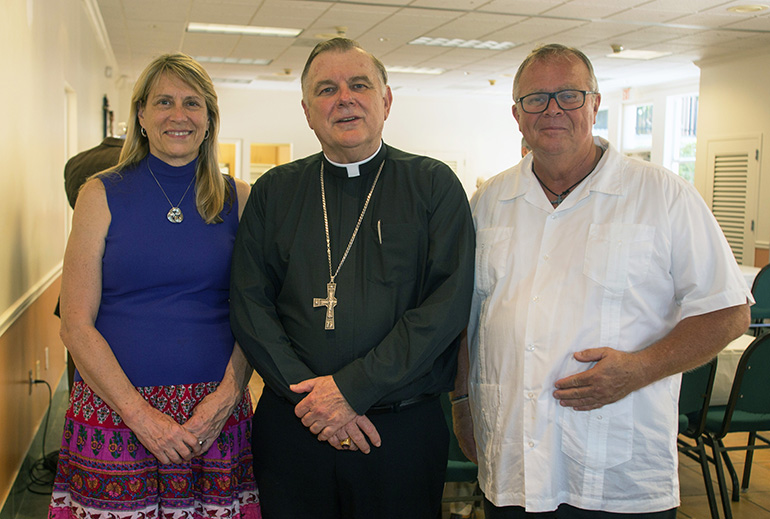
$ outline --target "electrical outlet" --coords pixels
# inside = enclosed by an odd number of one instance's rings
[[[29,375],[28,379],[29,385],[29,395],[33,394],[32,393],[33,381],[33,374],[32,370],[29,370]]]
[[[35,379],[39,380],[41,377],[40,371],[41,369],[41,364],[40,360],[36,360],[35,369]]]

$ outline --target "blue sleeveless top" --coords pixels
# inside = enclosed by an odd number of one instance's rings
[[[165,217],[171,206],[148,170],[148,161],[155,176],[172,203],[177,204],[194,177],[197,160],[181,167],[173,167],[149,154],[136,168],[123,171],[120,175],[103,177],[111,219],[106,238],[103,262],[102,297],[95,325],[110,346],[125,373],[135,386],[148,386],[186,384],[221,380],[233,349],[234,340],[229,323],[229,285],[231,256],[238,222],[238,208],[234,180],[227,178],[232,188],[232,206],[226,203],[221,214],[224,223],[206,225],[196,208],[194,183],[179,205],[184,217],[182,223],[171,223]]]

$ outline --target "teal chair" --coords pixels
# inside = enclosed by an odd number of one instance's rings
[[[765,320],[770,318],[770,264],[765,266],[759,271],[754,280],[752,287],[752,294],[757,304],[751,306],[751,327],[755,336],[758,336],[768,329],[765,325]]]
[[[720,519],[714,490],[709,468],[709,459],[704,440],[705,423],[717,368],[717,359],[715,358],[709,362],[693,370],[683,373],[679,401],[679,426],[677,444],[679,452],[700,463],[712,519]]]
[[[744,352],[737,367],[729,399],[725,406],[711,407],[706,415],[705,432],[705,439],[713,451],[712,461],[715,465],[725,519],[732,519],[732,512],[726,484],[723,463],[727,468],[732,481],[732,500],[738,502],[740,498],[737,474],[728,454],[729,451],[746,451],[743,479],[741,487],[744,491],[748,489],[754,450],[761,449],[770,449],[770,439],[762,436],[758,432],[770,430],[770,341],[770,334],[764,334],[753,341]],[[748,432],[748,445],[725,447],[723,440],[727,433]],[[757,445],[757,439],[762,443]]]
[[[476,486],[473,495],[467,496],[445,496],[442,500],[447,503],[456,502],[473,502],[475,506],[483,500],[478,484],[478,469],[477,465],[469,460],[463,453],[454,432],[451,405],[448,394],[445,393],[440,395],[440,399],[449,430],[450,438],[448,458],[445,482],[463,482],[472,483]]]

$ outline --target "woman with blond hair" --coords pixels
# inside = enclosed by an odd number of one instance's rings
[[[250,187],[244,182],[221,175],[217,163],[218,105],[212,82],[202,66],[185,54],[168,54],[155,59],[140,76],[133,91],[127,137],[117,166],[87,181],[78,197],[63,266],[61,305],[61,336],[78,367],[67,416],[48,518],[147,517],[165,518],[222,517],[248,519],[261,517],[251,464],[250,433],[251,405],[247,385],[251,370],[229,328],[229,293],[230,259],[239,217]]]

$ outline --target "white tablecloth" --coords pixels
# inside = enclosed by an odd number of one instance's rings
[[[757,274],[760,270],[760,268],[751,266],[743,265],[739,265],[740,269],[743,274],[749,289],[751,289],[753,285],[754,280]]]
[[[730,343],[718,354],[717,369],[711,398],[710,405],[715,406],[726,405],[729,397],[737,366],[744,351],[756,337],[749,335],[742,335]]]

